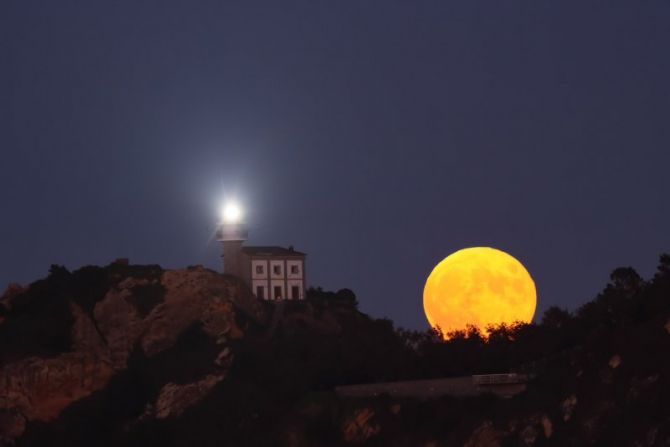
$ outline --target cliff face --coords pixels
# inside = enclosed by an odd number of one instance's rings
[[[57,419],[66,407],[106,387],[112,378],[128,370],[130,356],[139,356],[151,360],[172,349],[187,332],[198,332],[201,338],[209,340],[210,359],[200,359],[191,383],[172,383],[168,373],[153,402],[147,402],[147,408],[142,417],[162,418],[182,413],[184,408],[195,404],[217,383],[224,378],[234,355],[228,341],[241,337],[242,331],[236,323],[233,299],[238,287],[214,272],[200,268],[170,271],[112,265],[104,269],[71,274],[62,270],[53,272],[50,278],[22,291],[12,287],[2,300],[6,315],[0,325],[0,339],[7,355],[0,369],[0,434],[5,443],[20,436],[28,423],[35,421],[48,422]],[[33,327],[35,332],[40,332],[40,325],[51,319],[41,311],[43,307],[53,310],[59,307],[59,328],[43,327],[48,333],[69,332],[69,346],[60,353],[53,349],[40,355],[33,355],[40,350],[21,338],[33,335],[25,327]],[[88,289],[78,291],[87,296],[77,295],[77,287],[85,278],[94,282]],[[21,353],[15,345],[23,346]]]

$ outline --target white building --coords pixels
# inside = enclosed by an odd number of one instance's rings
[[[242,246],[248,235],[246,228],[238,219],[228,219],[224,217],[223,222],[218,226],[217,237],[223,246],[224,273],[236,276],[242,279],[257,298],[269,300],[292,299],[304,299],[306,287],[305,264],[306,255],[293,249],[293,247],[286,248],[274,246]]]
[[[241,276],[249,286],[257,298],[274,300],[283,299],[303,299],[305,290],[305,254],[294,250],[292,247],[286,248],[273,246],[265,247],[250,247],[242,247],[243,270]]]

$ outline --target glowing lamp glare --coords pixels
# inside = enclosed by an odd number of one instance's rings
[[[224,222],[229,223],[236,223],[240,221],[242,216],[242,210],[237,204],[233,203],[229,203],[223,208],[222,213],[222,218]]]

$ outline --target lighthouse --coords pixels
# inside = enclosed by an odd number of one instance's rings
[[[306,254],[295,250],[292,245],[287,248],[276,246],[243,246],[244,242],[248,239],[248,233],[241,208],[234,203],[230,203],[224,208],[217,231],[217,239],[222,243],[223,253],[223,273],[235,276],[243,280],[255,296],[259,299],[267,300],[304,299],[306,287],[305,262]]]
[[[217,239],[222,243],[223,251],[223,273],[239,277],[243,277],[242,252],[242,244],[248,237],[248,232],[244,223],[241,209],[236,203],[228,203],[223,210],[217,233]]]

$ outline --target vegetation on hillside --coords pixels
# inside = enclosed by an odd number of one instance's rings
[[[65,440],[67,445],[284,445],[291,446],[359,444],[374,445],[563,445],[663,445],[670,440],[670,274],[670,255],[662,255],[655,275],[645,281],[630,267],[616,269],[599,296],[572,312],[556,307],[549,308],[537,323],[494,327],[486,339],[474,327],[445,341],[438,331],[410,331],[394,327],[390,320],[371,318],[357,310],[357,297],[347,288],[334,293],[312,288],[304,302],[285,302],[274,330],[238,315],[245,336],[230,342],[235,358],[226,376],[203,400],[177,416],[159,420],[142,416],[166,383],[188,384],[208,372],[217,350],[216,341],[204,335],[201,327],[192,327],[180,335],[173,347],[150,359],[137,347],[126,370],[116,375],[107,387],[71,405],[53,423],[31,422],[19,445],[51,445],[54,439]],[[54,266],[48,278],[35,283],[11,299],[11,306],[1,305],[0,356],[5,364],[31,356],[52,356],[70,349],[71,322],[70,299],[89,314],[108,288],[127,277],[157,279],[163,270],[155,266],[141,267],[114,264],[107,267],[86,267],[72,273]],[[533,377],[526,392],[507,401],[488,396],[460,399],[448,397],[425,402],[380,397],[375,399],[341,400],[333,391],[335,385],[503,372],[523,371]],[[153,289],[137,290],[132,303],[144,315],[162,301],[163,291],[152,280]],[[280,308],[268,302],[268,315]]]

